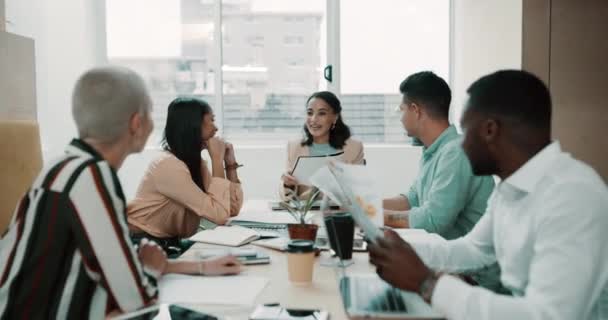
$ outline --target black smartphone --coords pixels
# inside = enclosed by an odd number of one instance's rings
[[[121,315],[112,319],[117,320],[152,320],[158,317],[160,319],[183,320],[218,320],[218,318],[214,316],[183,307],[176,305],[156,305],[148,307],[136,311]]]

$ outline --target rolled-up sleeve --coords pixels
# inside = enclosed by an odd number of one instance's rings
[[[417,182],[414,182],[414,183],[406,194],[402,194],[408,201],[410,207],[418,207],[419,205],[419,201],[418,194],[416,188],[416,186]]]
[[[213,196],[220,201],[228,204],[230,216],[236,216],[239,212],[243,204],[243,193],[242,188],[240,183],[229,182],[229,180],[215,177],[212,177],[209,187],[208,193]]]

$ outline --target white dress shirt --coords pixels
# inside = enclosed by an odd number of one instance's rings
[[[608,187],[593,169],[562,151],[558,142],[554,142],[542,150],[517,171],[498,185],[489,201],[487,212],[469,234],[456,240],[412,244],[425,263],[436,270],[455,272],[479,268],[497,261],[502,269],[501,280],[504,286],[512,291],[513,296],[499,295],[480,287],[473,287],[452,276],[442,276],[437,283],[432,298],[432,306],[450,319],[608,319]]]

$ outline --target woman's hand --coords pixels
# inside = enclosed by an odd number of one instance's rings
[[[209,139],[206,144],[210,156],[213,162],[219,161],[217,162],[221,163],[225,160],[224,159],[226,152],[226,142],[222,140],[223,139],[216,137],[212,137],[214,138]]]
[[[225,142],[225,148],[224,161],[227,166],[229,165],[233,165],[238,162],[237,161],[235,155],[234,148],[232,144],[232,143]]]
[[[285,186],[289,187],[293,187],[298,185],[298,180],[293,176],[287,173],[286,173],[282,175],[281,178]]]
[[[230,255],[226,256],[218,257],[207,259],[202,262],[202,274],[207,276],[224,275],[232,275],[240,273],[242,264],[240,262],[235,256]]]
[[[298,179],[293,176],[287,173],[286,173],[284,174],[283,174],[281,178],[282,178],[284,185],[289,187],[293,187],[298,185]]]
[[[166,272],[168,262],[167,260],[167,256],[163,249],[159,245],[154,242],[145,238],[140,241],[138,252],[138,256],[145,270],[149,273],[153,275],[158,278]]]

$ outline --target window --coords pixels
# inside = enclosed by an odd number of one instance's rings
[[[222,23],[226,34],[247,34],[247,41],[241,46],[223,47],[223,92],[224,96],[223,109],[223,133],[229,140],[245,143],[284,143],[287,138],[300,136],[305,114],[304,104],[309,94],[322,88],[322,58],[325,54],[325,30],[324,25],[326,0],[303,1],[299,0],[282,0],[280,1],[242,1],[243,7],[239,14],[223,12]],[[255,18],[256,23],[243,26],[242,16]],[[304,37],[320,40],[304,44]],[[233,1],[223,0],[222,4]]]
[[[283,43],[286,45],[303,45],[304,43],[304,38],[305,37],[301,36],[288,35],[283,38]]]
[[[206,1],[168,0],[143,1],[139,0],[106,0],[107,17],[106,26],[108,57],[110,63],[126,66],[138,72],[147,83],[153,102],[153,110],[154,130],[148,140],[149,145],[156,146],[160,144],[165,123],[167,106],[176,97],[182,95],[193,95],[211,97],[215,94],[214,80],[215,73],[212,67],[215,59],[212,49],[214,37],[213,4]],[[132,14],[138,12],[137,16]]]
[[[343,106],[344,119],[358,138],[369,143],[403,143],[407,141],[396,108],[400,102],[399,84],[409,74],[424,70],[431,70],[448,80],[449,72],[449,0],[410,0],[340,1],[340,12],[327,12],[328,0],[283,0],[279,1],[257,0],[107,0],[107,48],[110,62],[131,67],[143,75],[151,91],[154,103],[155,130],[149,144],[158,146],[166,118],[166,106],[178,95],[194,95],[208,100],[218,117],[217,123],[224,136],[238,143],[283,143],[287,139],[300,136],[305,116],[305,101],[311,93],[328,88],[323,76],[328,54],[336,45],[327,41],[327,18],[339,14],[340,50],[340,74],[334,74]],[[222,17],[215,16],[217,4],[222,5]],[[221,30],[216,30],[217,21],[221,21]],[[222,81],[215,75],[221,71]],[[367,23],[360,23],[363,15]]]
[[[449,69],[449,1],[441,0],[378,0],[373,2],[374,10],[369,10],[369,3],[364,1],[341,1],[340,23],[341,53],[341,87],[343,104],[345,105],[344,118],[356,134],[363,137],[363,141],[396,143],[405,141],[399,113],[395,111],[401,100],[399,85],[409,74],[429,69],[448,81]],[[366,23],[361,23],[361,16],[365,16]]]
[[[264,47],[264,36],[258,35],[250,35],[252,36],[247,36],[246,40],[247,44],[251,47]],[[224,45],[225,43],[225,38],[224,40]]]
[[[292,57],[288,57],[286,60],[286,62],[287,66],[295,68],[301,67],[305,66],[305,62],[306,63],[304,58]]]

